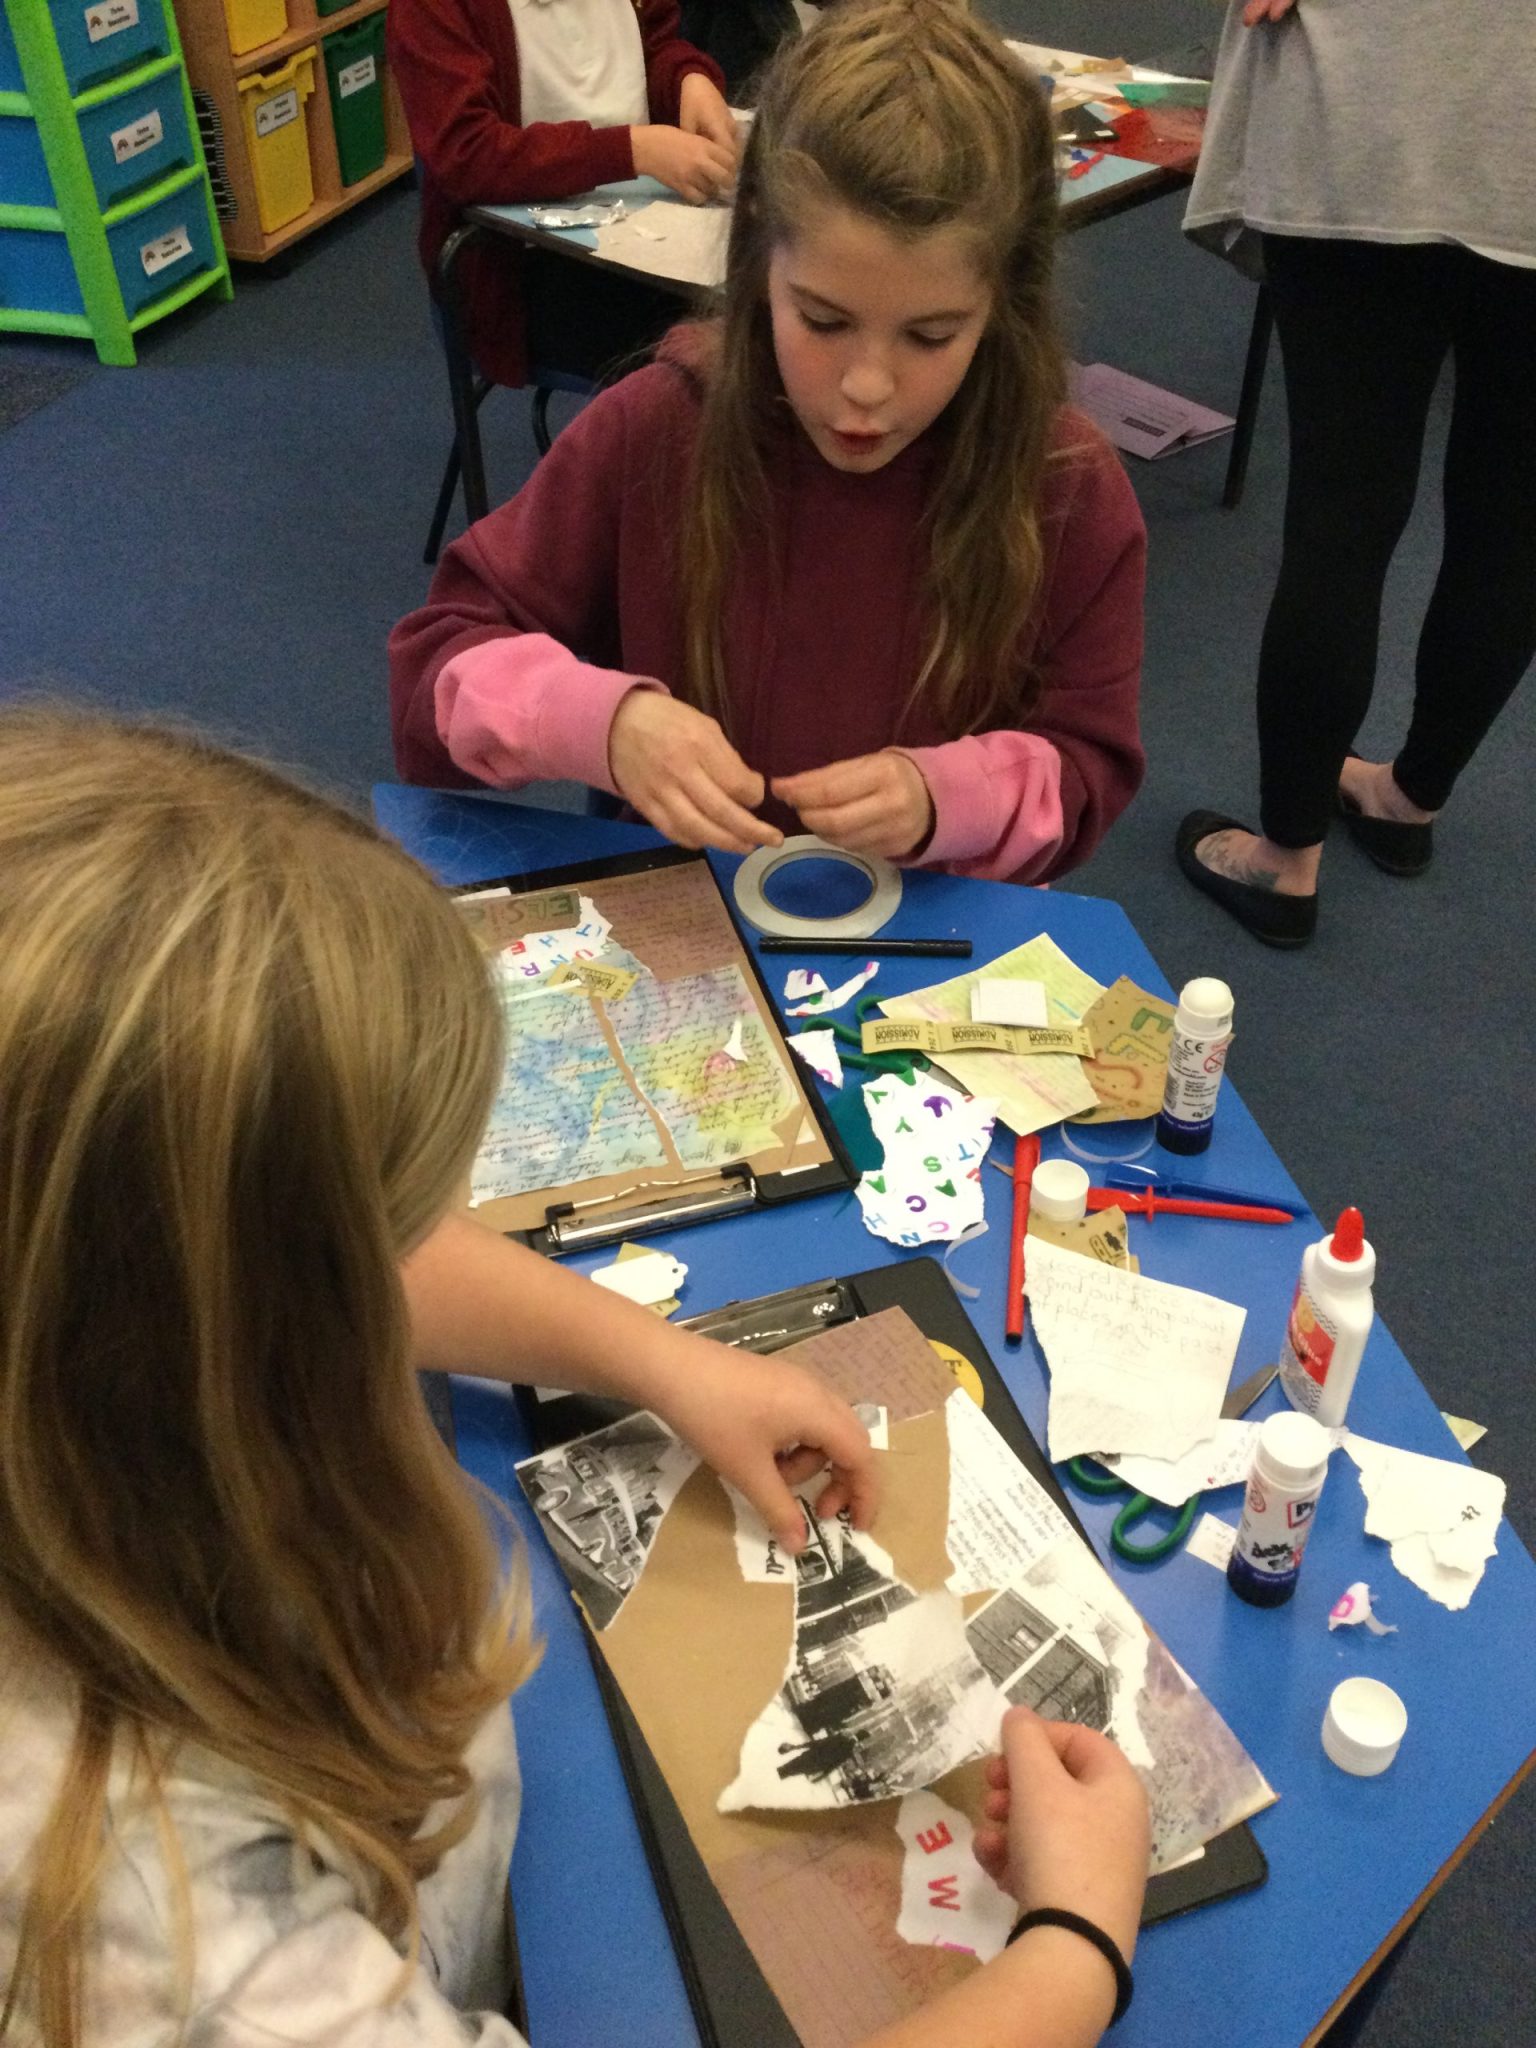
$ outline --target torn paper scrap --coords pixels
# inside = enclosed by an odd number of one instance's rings
[[[1397,1632],[1396,1625],[1383,1623],[1374,1615],[1369,1586],[1366,1582],[1353,1582],[1334,1604],[1329,1614],[1328,1627],[1331,1632],[1342,1626],[1365,1625],[1370,1633],[1377,1636]]]
[[[897,1808],[894,1825],[903,1845],[901,1906],[896,1933],[908,1944],[949,1948],[987,1962],[1001,1952],[1020,1909],[1014,1899],[994,1882],[975,1860],[971,1820],[929,1790],[908,1794]]]
[[[957,1051],[943,1054],[941,1064],[960,1086],[995,1099],[1001,1119],[1022,1136],[1096,1105],[1098,1099],[1079,1058],[1065,1053],[968,1053]],[[1077,1026],[1104,990],[1043,933],[978,970],[881,1003],[882,1014],[890,1018],[923,1018],[952,1023],[970,1022],[971,989],[980,979],[1037,981],[1045,987],[1049,1026]]]
[[[1060,1222],[1042,1217],[1037,1211],[1031,1210],[1027,1220],[1027,1232],[1032,1239],[1038,1237],[1063,1249],[1127,1271],[1140,1271],[1139,1262],[1129,1250],[1127,1221],[1124,1210],[1113,1208],[1092,1212],[1071,1222]]]
[[[1133,1489],[1171,1507],[1179,1507],[1197,1494],[1247,1484],[1261,1423],[1224,1419],[1217,1422],[1215,1435],[1174,1461],[1158,1460],[1130,1453],[1102,1455],[1100,1462]]]
[[[723,1046],[708,1057],[705,1063],[706,1071],[712,1073],[729,1072],[732,1067],[746,1063],[749,1057],[743,1041],[745,1020],[738,1016],[733,1022],[728,1036]]]
[[[505,946],[535,933],[563,930],[580,922],[583,902],[577,889],[560,888],[514,897],[506,885],[466,892],[453,897],[454,905],[479,947],[492,956]]]
[[[1098,1098],[1097,1107],[1071,1118],[1079,1124],[1154,1116],[1161,1107],[1166,1080],[1168,1050],[1174,1023],[1173,1005],[1139,988],[1129,977],[1121,976],[1097,1000],[1084,1018],[1093,1040],[1093,1055],[1084,1062],[1084,1071]]]
[[[971,1021],[998,1025],[1044,1027],[1049,1024],[1045,986],[1041,981],[1027,979],[1009,980],[978,978],[971,989]]]
[[[1442,1417],[1461,1449],[1469,1451],[1487,1435],[1487,1426],[1442,1410]]]
[[[669,1254],[649,1249],[594,1270],[589,1276],[594,1283],[641,1306],[654,1306],[676,1295],[687,1276],[688,1266]]]
[[[835,1034],[832,1029],[804,1031],[789,1037],[786,1042],[794,1047],[821,1079],[834,1089],[841,1089],[844,1077]]]
[[[639,978],[638,970],[610,965],[598,960],[577,959],[557,969],[549,978],[548,986],[552,988],[570,987],[583,989],[588,993],[605,1001],[621,1001],[631,990]]]
[[[612,1623],[640,1578],[661,1521],[700,1459],[649,1411],[640,1411],[600,1430],[520,1463],[516,1468],[518,1480],[572,1586],[597,1630]]]
[[[1106,1266],[1032,1239],[1025,1272],[1032,1322],[1050,1369],[1049,1454],[1053,1462],[1084,1453],[1132,1452],[1159,1459],[1174,1460],[1215,1436],[1245,1317],[1244,1308],[1205,1294]]]
[[[651,1257],[653,1248],[630,1241],[624,1241],[620,1246],[616,1256],[616,1262],[622,1264]],[[647,1305],[656,1314],[666,1319],[676,1313],[681,1304],[676,1294]],[[681,1270],[685,1275],[687,1270],[685,1265]]]
[[[785,986],[786,1014],[790,1016],[820,1015],[838,1010],[863,989],[878,972],[878,961],[871,960],[850,979],[830,989],[820,974],[793,969],[787,977]]]
[[[798,1559],[787,1556],[755,1507],[739,1489],[727,1481],[721,1481],[733,1507],[736,1554],[743,1578],[748,1584],[801,1583],[805,1578],[843,1570],[853,1544],[873,1570],[889,1579],[895,1576],[894,1561],[868,1532],[854,1532],[850,1511],[823,1519],[816,1514],[816,1500],[827,1482],[823,1472],[793,1489],[803,1513],[806,1546]],[[888,1411],[880,1407],[876,1415],[888,1419]]]
[[[737,1776],[719,1797],[719,1810],[832,1808],[889,1798],[926,1787],[949,1770],[994,1748],[1005,1705],[967,1644],[962,1606],[945,1588],[920,1593],[891,1574],[888,1558],[845,1521],[836,1528],[808,1514],[809,1542],[795,1563],[796,1593],[793,1643],[784,1680],[743,1739]]]
[[[1235,1525],[1207,1512],[1201,1515],[1188,1539],[1186,1547],[1188,1554],[1225,1572],[1235,1545],[1237,1530]]]
[[[890,1420],[888,1408],[873,1402],[855,1402],[853,1406],[853,1411],[858,1420],[864,1425],[872,1448],[881,1451],[888,1451],[890,1446],[889,1432]]]
[[[856,1193],[866,1227],[876,1235],[904,1247],[955,1240],[983,1219],[984,1201],[981,1168],[994,1126],[994,1104],[972,1099],[932,1072],[877,1076],[864,1085],[863,1098],[873,1134],[884,1148],[880,1168],[861,1177]]]
[[[945,1584],[958,1595],[995,1591],[1020,1578],[1071,1530],[1066,1516],[1015,1455],[969,1394],[958,1386],[945,1403],[950,1469],[946,1548],[953,1568]]]
[[[1496,1536],[1504,1508],[1506,1488],[1503,1479],[1458,1461],[1438,1459],[1388,1446],[1346,1430],[1343,1445],[1357,1467],[1367,1502],[1365,1532],[1389,1542],[1393,1566],[1441,1604],[1456,1611],[1465,1608],[1482,1576],[1488,1558],[1496,1553]]]

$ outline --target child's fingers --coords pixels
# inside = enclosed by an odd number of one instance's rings
[[[688,777],[685,794],[690,804],[712,824],[713,834],[707,842],[735,851],[747,852],[758,846],[774,846],[781,842],[782,832],[759,819],[725,793],[704,769],[698,769]]]
[[[642,806],[648,821],[675,843],[686,848],[718,847],[727,851],[748,853],[757,843],[718,824],[690,801],[684,793],[674,790],[650,806]]]
[[[888,798],[878,797],[829,809],[800,807],[800,818],[812,831],[836,844],[855,850],[868,850],[891,836],[899,821]]]
[[[978,1863],[994,1883],[1002,1883],[1006,1875],[1008,1860],[1008,1840],[1004,1829],[984,1825],[976,1829],[973,1836],[973,1853]]]
[[[717,727],[711,737],[711,744],[701,750],[701,766],[719,788],[732,799],[749,809],[756,809],[765,799],[768,789],[763,776],[748,766]]]
[[[984,1774],[988,1785],[994,1789],[1006,1791],[1009,1784],[1008,1771],[1006,1761],[1001,1755],[993,1755],[987,1759],[984,1768]]]
[[[886,776],[881,756],[858,757],[788,777],[775,779],[772,785],[774,795],[803,813],[807,808],[830,809],[874,794],[885,784]]]
[[[988,1819],[1002,1823],[1007,1821],[1011,1808],[1011,1796],[1007,1788],[990,1790],[984,1795],[983,1812]]]

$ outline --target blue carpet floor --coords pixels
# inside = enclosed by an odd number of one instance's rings
[[[1510,1519],[1528,1536],[1536,1525],[1536,1412],[1529,1395],[1528,1221],[1516,1198],[1530,1183],[1529,1025],[1536,997],[1529,932],[1528,789],[1536,702],[1527,688],[1457,789],[1434,870],[1420,882],[1391,882],[1344,841],[1329,843],[1318,941],[1294,958],[1262,950],[1180,881],[1170,855],[1175,821],[1196,802],[1249,812],[1256,786],[1252,670],[1276,556],[1285,460],[1278,366],[1273,368],[1242,509],[1218,510],[1225,443],[1132,470],[1152,534],[1144,716],[1151,765],[1144,794],[1072,887],[1121,900],[1172,981],[1213,972],[1232,982],[1239,1007],[1231,1073],[1319,1212],[1359,1202],[1380,1257],[1379,1309],[1440,1404],[1490,1425],[1476,1459],[1508,1477]],[[446,394],[413,255],[414,195],[396,188],[296,252],[282,275],[239,270],[233,306],[203,305],[149,333],[136,370],[100,370],[74,345],[6,341],[0,361],[20,367],[89,369],[75,386],[0,436],[0,693],[42,688],[186,716],[293,763],[355,798],[391,774],[382,652],[387,629],[426,589],[421,547],[449,434]],[[1536,1799],[1522,1792],[1442,1891],[1361,2038],[1368,2048],[1515,2048],[1536,2038],[1523,1954],[1536,1875]],[[1073,237],[1066,258],[1073,350],[1232,410],[1251,311],[1251,287],[1181,242],[1172,199]],[[1393,573],[1382,641],[1381,684],[1362,749],[1389,751],[1402,727],[1416,629],[1437,560],[1437,513],[1428,488]],[[1215,11],[1180,0],[1124,0],[1092,10],[1046,0],[1028,10],[1032,37],[1146,55],[1210,34]],[[534,460],[523,397],[496,393],[483,414],[492,494],[511,494]]]

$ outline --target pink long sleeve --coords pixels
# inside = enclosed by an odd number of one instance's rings
[[[438,736],[456,767],[483,783],[511,790],[538,779],[573,779],[618,796],[608,764],[608,734],[620,701],[633,688],[665,692],[661,683],[584,663],[546,634],[526,633],[479,643],[445,663],[435,679],[434,706]]]
[[[1053,743],[1034,732],[999,730],[925,748],[897,748],[924,774],[934,806],[935,825],[916,864],[979,878],[1030,881],[1053,867],[1062,842],[1061,757]]]

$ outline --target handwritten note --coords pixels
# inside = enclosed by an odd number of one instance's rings
[[[1252,1466],[1260,1423],[1223,1419],[1217,1422],[1215,1434],[1176,1460],[1166,1461],[1129,1453],[1104,1455],[1100,1461],[1132,1488],[1170,1506],[1179,1507],[1195,1495],[1246,1484]]]
[[[583,997],[554,993],[528,999],[504,983],[501,992],[512,1050],[472,1172],[472,1203],[567,1185],[596,1176],[661,1167],[667,1157],[653,1119],[623,1079],[591,1003]]]
[[[1019,1579],[1060,1540],[1071,1533],[1066,1516],[1014,1454],[969,1394],[957,1387],[944,1405],[950,1453],[950,1481],[946,1545],[953,1569],[946,1584],[960,1595],[995,1591]]]
[[[705,863],[666,866],[621,877],[603,885],[603,898],[612,919],[612,941],[630,952],[659,980],[668,981],[713,969],[739,953],[739,943],[732,919]]]
[[[1098,1098],[1078,1058],[1066,1053],[1014,1054],[947,1052],[939,1060],[945,1071],[970,1092],[994,1099],[999,1117],[1018,1134],[1027,1134],[1097,1105]],[[1050,1025],[1077,1026],[1103,991],[1102,985],[1080,970],[1048,936],[1043,934],[975,971],[880,1004],[885,1017],[925,1018],[940,1022],[969,1023],[973,987],[981,980],[1033,980],[1044,985]]]
[[[777,1127],[799,1104],[791,1080],[737,967],[727,967],[670,981],[642,980],[619,1007],[617,1028],[638,1087],[666,1123],[682,1164],[689,1169],[713,1166],[774,1149],[781,1141]],[[718,1056],[739,1023],[742,1059]]]
[[[1034,1325],[1051,1371],[1049,1442],[1053,1462],[1082,1453],[1129,1451],[1168,1461],[1214,1436],[1245,1317],[1244,1309],[1212,1296],[1121,1271],[1039,1241],[1031,1241],[1026,1283]]]
[[[1393,1566],[1441,1604],[1453,1610],[1465,1608],[1482,1577],[1488,1558],[1495,1554],[1497,1531],[1503,1514],[1506,1490],[1503,1479],[1469,1465],[1399,1449],[1344,1431],[1344,1448],[1357,1466],[1367,1501],[1365,1532],[1389,1542]]]

